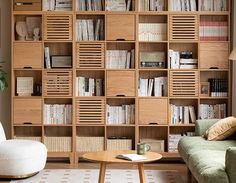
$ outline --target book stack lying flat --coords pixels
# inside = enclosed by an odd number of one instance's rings
[[[131,5],[131,0],[105,0],[106,4],[106,10],[109,11],[130,11]]]
[[[76,96],[103,96],[104,80],[102,79],[98,79],[82,77],[76,77]]]
[[[154,67],[165,68],[166,53],[164,52],[140,52],[140,59],[141,67]]]
[[[44,124],[72,124],[72,105],[70,104],[44,104]]]
[[[196,0],[171,0],[170,3],[170,7],[171,11],[196,11],[197,9],[197,7]]]
[[[110,125],[119,124],[134,124],[135,122],[135,106],[133,103],[132,105],[128,105],[114,106],[107,105],[107,124],[112,124]]]
[[[183,136],[194,136],[194,132],[187,132],[184,134],[169,134],[169,145],[168,152],[178,152],[178,143]]]
[[[226,21],[217,21],[201,20],[200,25],[200,40],[203,41],[227,41],[228,39],[228,22]]]
[[[133,49],[131,50],[107,50],[106,53],[106,68],[109,69],[125,69],[134,68],[135,58],[135,50]]]
[[[221,119],[226,117],[227,113],[226,110],[227,112],[226,106],[228,105],[224,104],[217,104],[213,105],[207,104],[200,104],[199,112],[200,116],[200,119]]]
[[[103,19],[77,19],[76,22],[77,37],[77,41],[89,41],[104,40],[104,23]]]
[[[165,23],[139,23],[139,41],[166,41],[167,37],[167,24]]]
[[[165,2],[166,4],[166,1],[164,0],[140,0],[138,1],[139,3],[139,11],[164,11],[166,6]]]
[[[104,10],[104,6],[103,2],[105,1],[102,0],[77,0],[78,10],[83,11],[102,11]]]
[[[212,78],[208,80],[210,83],[210,93],[211,97],[227,97],[228,95],[228,83],[227,79],[222,79]]]
[[[167,96],[167,77],[155,77],[157,78],[149,79],[144,79],[140,78],[139,81],[139,86],[138,93],[139,91],[139,96],[154,96],[158,97]]]
[[[171,124],[173,125],[186,124],[195,123],[196,121],[196,115],[195,111],[194,106],[179,106],[171,104],[170,107],[170,112]]]
[[[72,0],[43,0],[43,11],[72,11]]]
[[[229,0],[201,0],[201,11],[226,11],[227,9],[227,1]]]

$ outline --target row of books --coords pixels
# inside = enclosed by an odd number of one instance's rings
[[[169,51],[170,67],[172,69],[197,69],[198,63],[198,59],[196,59],[190,58],[193,56],[188,57],[184,57],[183,54],[182,55],[179,51],[175,51],[171,49]]]
[[[77,19],[76,22],[77,37],[77,41],[89,41],[100,40],[104,40],[104,20],[102,19]]]
[[[226,104],[217,104],[213,105],[207,104],[200,104],[199,111],[199,115],[200,119],[221,119],[226,117],[227,115],[227,111],[226,113],[227,109]]]
[[[76,96],[103,96],[104,94],[104,80],[102,79],[98,79],[82,77],[76,77]]]
[[[173,11],[197,11],[197,7],[196,0],[171,0],[170,3],[170,10]]]
[[[227,97],[228,95],[228,80],[226,79],[221,79],[211,78],[208,80],[210,83],[210,93],[211,97]]]
[[[158,97],[167,96],[168,94],[168,90],[167,77],[155,77],[157,78],[150,79],[146,79],[140,78],[139,81],[139,88],[138,90],[139,96],[154,96]]]
[[[227,41],[228,39],[228,22],[226,21],[216,21],[202,20],[200,23],[200,40],[203,41]]]
[[[107,60],[106,68],[111,69],[125,69],[134,68],[135,58],[135,50],[133,49],[131,50],[107,50],[106,53],[106,62]]]
[[[44,104],[44,124],[72,124],[72,105],[70,104]]]
[[[165,68],[166,57],[166,53],[164,52],[140,52],[140,61],[141,67],[152,67]]]
[[[43,0],[43,11],[72,11],[72,0]]]
[[[229,0],[201,0],[201,11],[226,11],[227,9],[227,1]]]
[[[196,121],[196,115],[195,111],[194,106],[180,106],[171,104],[170,107],[171,124],[173,125],[186,124],[195,123]]]
[[[141,0],[137,1],[139,2],[139,11],[165,11],[166,4],[166,0]]]
[[[165,23],[139,23],[139,41],[166,41],[167,39],[167,24]]]
[[[134,124],[135,122],[135,105],[133,104],[129,105],[113,106],[107,104],[107,124]]]
[[[102,0],[77,0],[78,10],[83,11],[103,11],[104,9],[104,1]]]
[[[106,10],[109,11],[130,11],[131,7],[132,0],[106,0]]]
[[[181,138],[185,136],[193,136],[196,134],[193,132],[185,132],[187,133],[179,134],[169,134],[169,141],[168,152],[178,152],[178,144]]]

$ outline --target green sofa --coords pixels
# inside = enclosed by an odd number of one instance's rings
[[[215,119],[212,119],[210,120],[198,120],[196,124],[195,133],[196,136],[192,137],[183,137],[180,141],[178,145],[179,154],[183,159],[194,177],[199,183],[236,183],[236,140],[213,141],[209,141],[205,140],[202,136],[207,129],[219,120]]]

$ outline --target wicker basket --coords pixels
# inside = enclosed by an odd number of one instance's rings
[[[76,148],[77,152],[90,152],[103,151],[104,149],[104,137],[77,137],[76,140]]]
[[[15,136],[14,139],[18,139],[29,140],[37,141],[41,142],[42,140],[42,138],[40,137],[35,136],[27,137]]]
[[[132,139],[107,139],[107,150],[131,150],[132,148]]]
[[[164,152],[164,140],[150,139],[140,139],[140,140],[141,143],[145,143],[149,145],[150,145],[151,149],[149,149],[153,152]]]
[[[44,137],[44,142],[49,152],[71,152],[72,150],[72,138],[70,137]]]

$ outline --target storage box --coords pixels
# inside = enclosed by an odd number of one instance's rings
[[[44,143],[46,146],[48,150],[48,152],[71,152],[72,150],[72,138],[70,137],[46,137],[45,135],[44,139]]]
[[[18,139],[27,140],[31,140],[41,142],[42,140],[42,138],[37,136],[23,137],[19,136],[15,136],[14,139]]]
[[[150,139],[140,139],[141,144],[142,143],[145,143],[149,145],[150,145],[151,148],[150,151],[155,152],[164,152],[164,140]]]
[[[76,140],[76,151],[79,152],[90,152],[103,151],[104,149],[104,137],[77,137]]]
[[[41,11],[42,7],[42,0],[14,0],[14,11]]]
[[[107,150],[132,150],[132,139],[107,139]]]
[[[51,59],[52,64],[52,68],[71,68],[72,66],[72,57],[70,56],[52,56]]]

